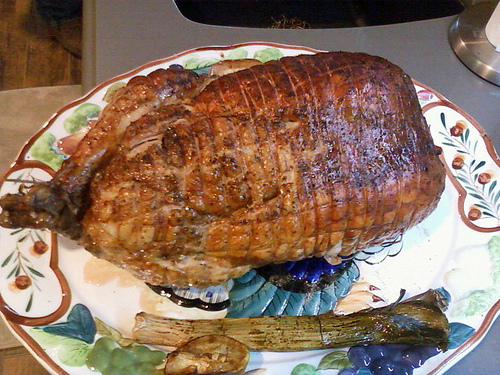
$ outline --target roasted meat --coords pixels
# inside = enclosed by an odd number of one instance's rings
[[[253,267],[320,255],[333,263],[360,250],[393,239],[428,216],[435,208],[444,187],[444,170],[421,111],[412,81],[401,69],[384,59],[360,53],[333,52],[284,58],[218,77],[201,75],[177,66],[132,79],[102,112],[100,118],[50,182],[34,185],[31,189],[3,197],[0,224],[6,227],[50,228],[76,240],[92,253],[129,270],[145,281],[154,285],[207,286],[240,276]]]

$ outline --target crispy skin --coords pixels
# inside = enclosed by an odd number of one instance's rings
[[[93,167],[87,178],[75,174],[78,168],[59,173],[67,180],[55,177],[55,185],[63,191],[73,177],[82,191],[88,189],[90,199],[74,196],[78,227],[74,236],[91,252],[130,270],[140,278],[154,285],[204,286],[216,284],[241,275],[253,267],[323,255],[333,263],[362,249],[394,238],[429,215],[436,206],[444,186],[444,173],[418,102],[411,79],[399,68],[383,59],[363,54],[337,52],[280,59],[223,76],[210,82],[202,78],[193,81],[194,95],[173,94],[178,99],[160,101],[125,126],[118,140],[102,147],[106,155],[96,164],[87,162],[97,141],[88,139],[88,155],[79,157],[82,164]],[[121,116],[114,111],[109,117]],[[105,132],[115,132],[109,126]]]

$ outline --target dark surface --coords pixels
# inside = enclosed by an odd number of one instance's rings
[[[256,27],[279,27],[284,25],[279,21],[288,20],[294,20],[296,26],[306,28],[327,28],[350,27],[391,24],[437,18],[457,14],[463,10],[460,0],[316,0],[175,0],[181,13],[187,18],[193,21],[210,25]]]

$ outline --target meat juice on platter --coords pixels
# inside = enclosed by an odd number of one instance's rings
[[[93,254],[128,270],[140,279],[152,285],[187,287],[215,285],[243,275],[253,268],[314,257],[324,257],[330,264],[336,264],[366,248],[392,240],[427,217],[436,207],[444,187],[445,173],[421,110],[412,81],[401,69],[384,59],[360,53],[331,52],[284,58],[221,75],[201,74],[176,66],[132,78],[125,87],[119,89],[75,150],[49,182],[37,184],[16,194],[7,194],[1,200],[2,211],[0,224],[5,227],[47,228],[74,239]]]

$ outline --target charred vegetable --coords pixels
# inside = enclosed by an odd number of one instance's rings
[[[249,358],[249,351],[247,347],[238,341],[229,337],[220,335],[208,335],[195,338],[168,355],[165,370],[165,374],[172,375],[199,374],[238,374],[243,372],[247,365]]]
[[[138,342],[178,347],[197,337],[212,334],[219,334],[234,338],[247,346],[252,351],[296,351],[342,347],[364,344],[399,343],[414,345],[434,345],[446,350],[448,342],[449,324],[443,312],[447,305],[441,293],[432,289],[425,293],[402,302],[381,308],[366,310],[343,316],[336,315],[330,312],[319,316],[277,316],[246,318],[229,318],[210,320],[183,320],[160,317],[142,312],[136,316],[135,335]]]

